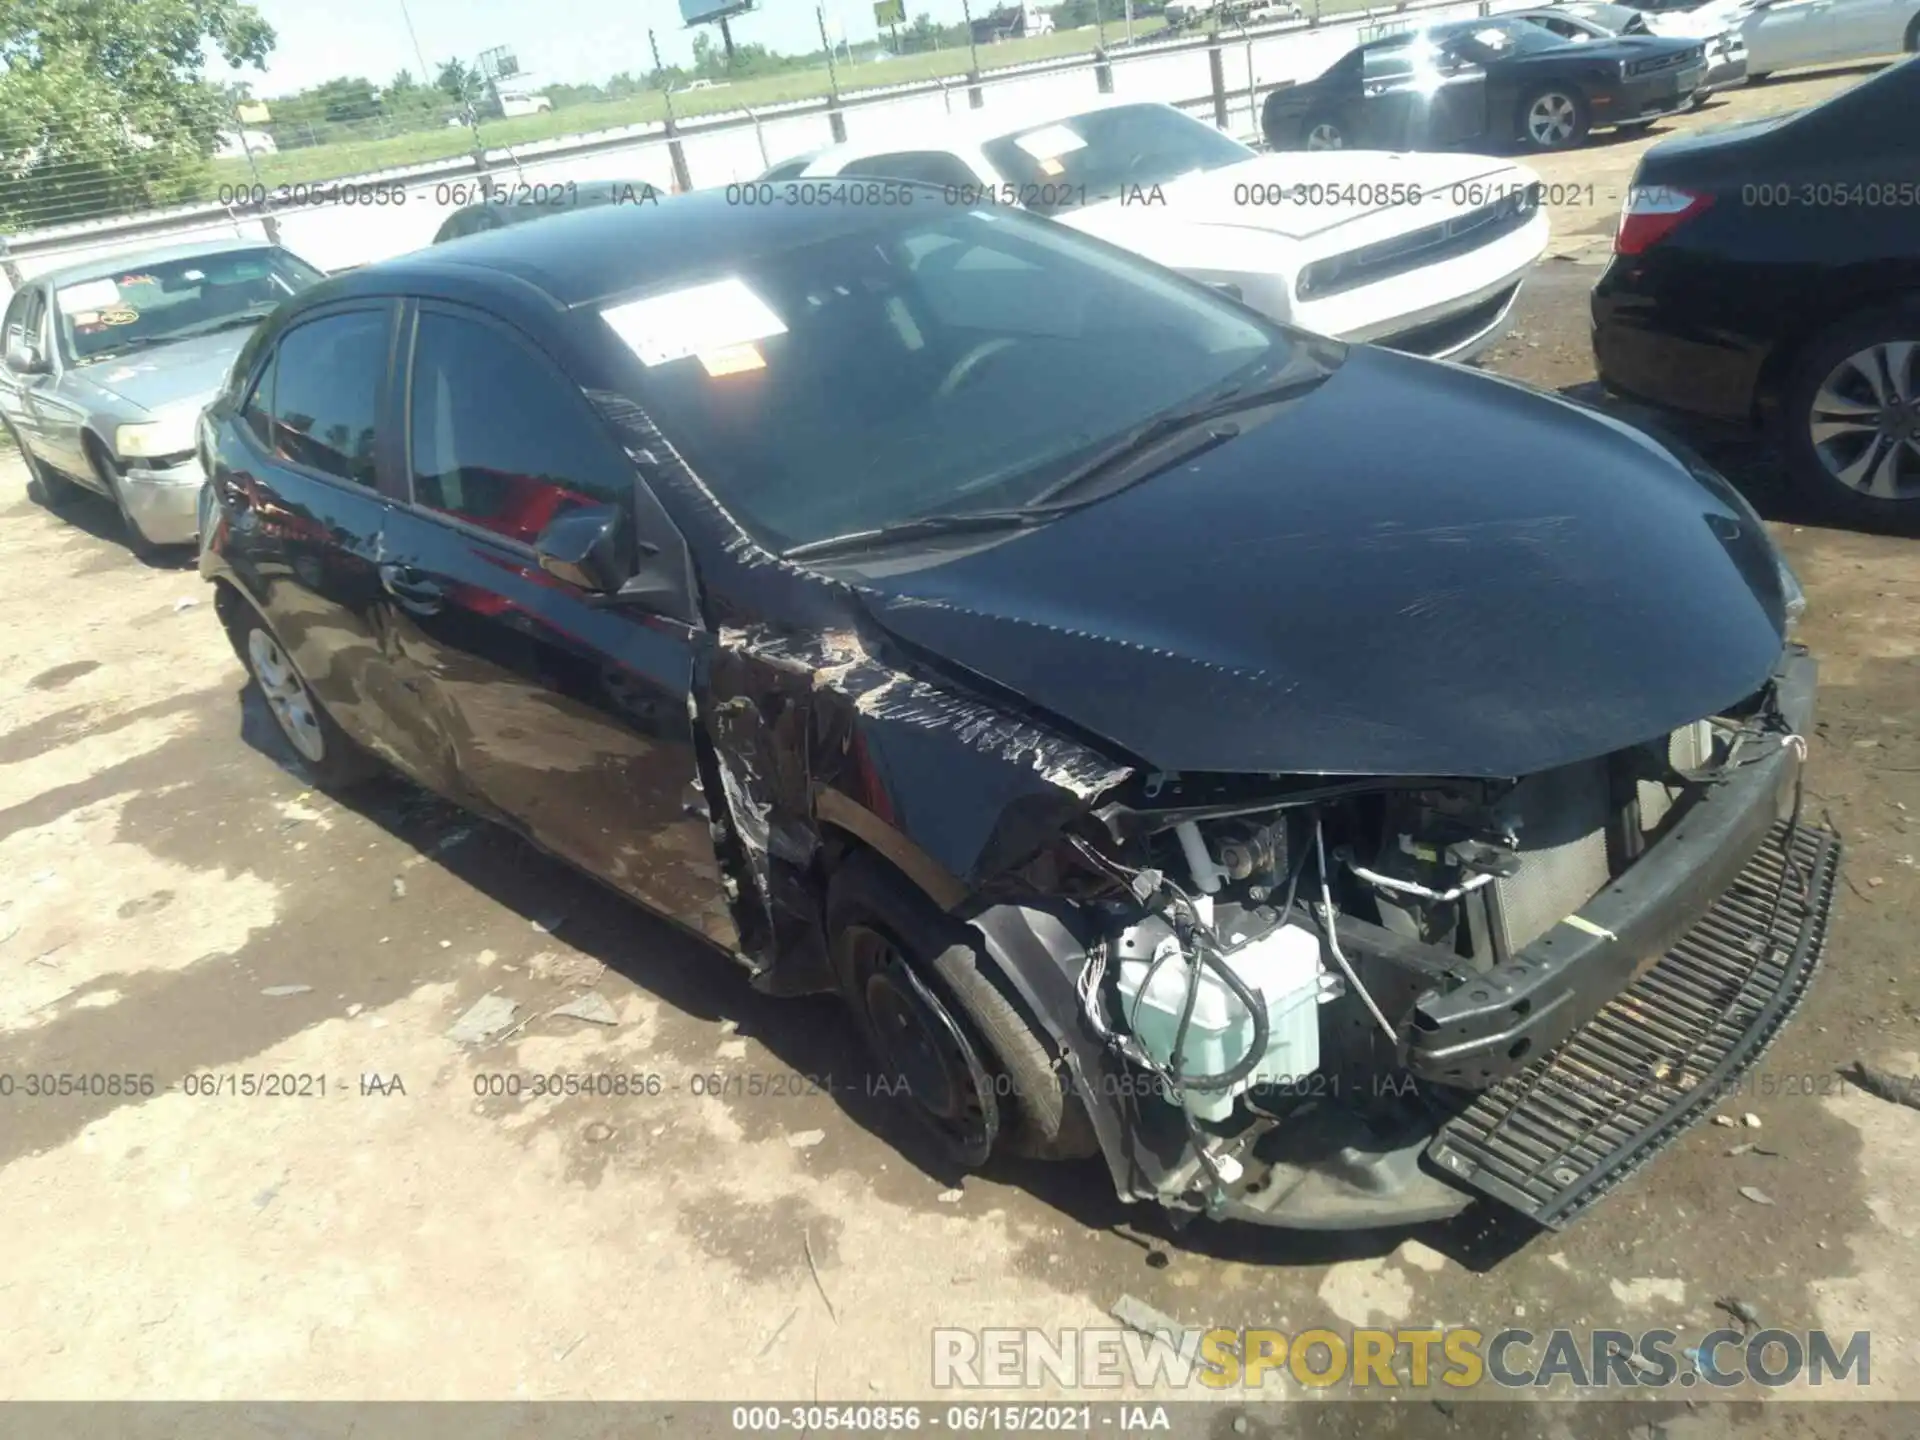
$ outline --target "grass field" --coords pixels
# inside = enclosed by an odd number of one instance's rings
[[[459,157],[474,148],[470,129],[446,127],[338,142],[257,157],[259,182],[272,186],[324,180]],[[655,92],[625,100],[579,105],[534,116],[483,122],[478,129],[487,147],[511,146],[664,120],[665,96]],[[732,82],[725,86],[675,94],[674,113],[681,121],[704,114],[825,97],[830,93],[829,71],[824,66]],[[956,48],[836,68],[839,89],[844,92],[966,75],[971,58],[968,49]],[[983,70],[1092,52],[1099,37],[1092,27],[981,47]],[[216,161],[214,185],[250,184],[252,175],[246,160]],[[1165,28],[1159,16],[1135,20],[1136,39]],[[1122,26],[1107,26],[1109,42],[1122,38]],[[1359,7],[1336,0],[1327,9]]]
[[[462,157],[472,152],[474,139],[468,127],[442,127],[344,140],[256,158],[258,182],[275,186],[321,181]],[[623,100],[577,105],[539,115],[482,122],[480,140],[489,148],[511,147],[664,120],[666,97],[654,92]],[[826,97],[833,83],[824,65],[674,95],[674,113],[678,119]],[[965,76],[972,56],[962,47],[835,68],[840,93]],[[1099,35],[1092,26],[1026,39],[1009,40],[979,49],[984,74],[1008,66],[1092,53]],[[242,158],[214,162],[209,187],[253,183],[255,170]],[[1305,8],[1326,18],[1368,8],[1368,0],[1318,0]],[[1165,22],[1158,16],[1136,18],[1132,29],[1136,39],[1162,32]],[[1109,43],[1119,42],[1126,32],[1117,22],[1105,28]]]

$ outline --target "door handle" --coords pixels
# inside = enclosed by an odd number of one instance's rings
[[[416,614],[433,614],[440,609],[444,599],[444,592],[441,586],[423,576],[411,566],[389,563],[379,566],[379,574],[384,589],[401,603],[403,607]]]

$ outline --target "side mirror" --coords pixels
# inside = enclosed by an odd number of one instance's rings
[[[15,373],[26,375],[45,373],[50,367],[37,346],[29,342],[21,342],[8,347],[5,358],[6,366]]]
[[[633,574],[625,540],[624,518],[619,510],[605,506],[586,506],[566,512],[549,522],[535,541],[535,554],[542,569],[559,580],[599,596],[615,592]]]

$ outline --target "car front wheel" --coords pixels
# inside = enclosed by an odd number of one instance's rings
[[[1578,144],[1585,139],[1589,128],[1589,114],[1585,97],[1570,87],[1551,85],[1536,90],[1522,102],[1519,111],[1521,138],[1530,148],[1541,151],[1562,150]]]
[[[1064,1069],[1053,1060],[1035,1024],[969,937],[971,931],[948,917],[869,852],[856,852],[834,874],[828,897],[828,930],[839,983],[879,1069],[882,1093],[907,1104],[949,1161],[965,1169],[979,1168],[996,1151],[1050,1159],[1080,1158],[1098,1152],[1090,1120]]]
[[[1784,413],[1793,476],[1805,497],[1829,514],[1844,520],[1909,529],[1920,527],[1920,301],[1916,300],[1850,317],[1819,336],[1801,356],[1786,394]]]

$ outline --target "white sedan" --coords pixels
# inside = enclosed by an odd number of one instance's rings
[[[1649,26],[1655,33],[1704,37],[1728,28],[1738,29],[1747,46],[1749,79],[1758,79],[1778,70],[1858,61],[1896,53],[1920,51],[1920,0],[1711,0],[1704,5],[1691,0],[1632,0],[1636,7],[1649,11]]]
[[[1497,339],[1526,274],[1545,248],[1549,228],[1534,172],[1505,160],[1478,156],[1351,151],[1263,155],[1168,104],[1111,100],[1022,125],[980,111],[841,145],[776,165],[761,180],[792,184],[841,177],[924,181],[942,187],[947,204],[1016,203],[1221,289],[1277,319],[1320,333],[1442,359],[1470,360]]]

